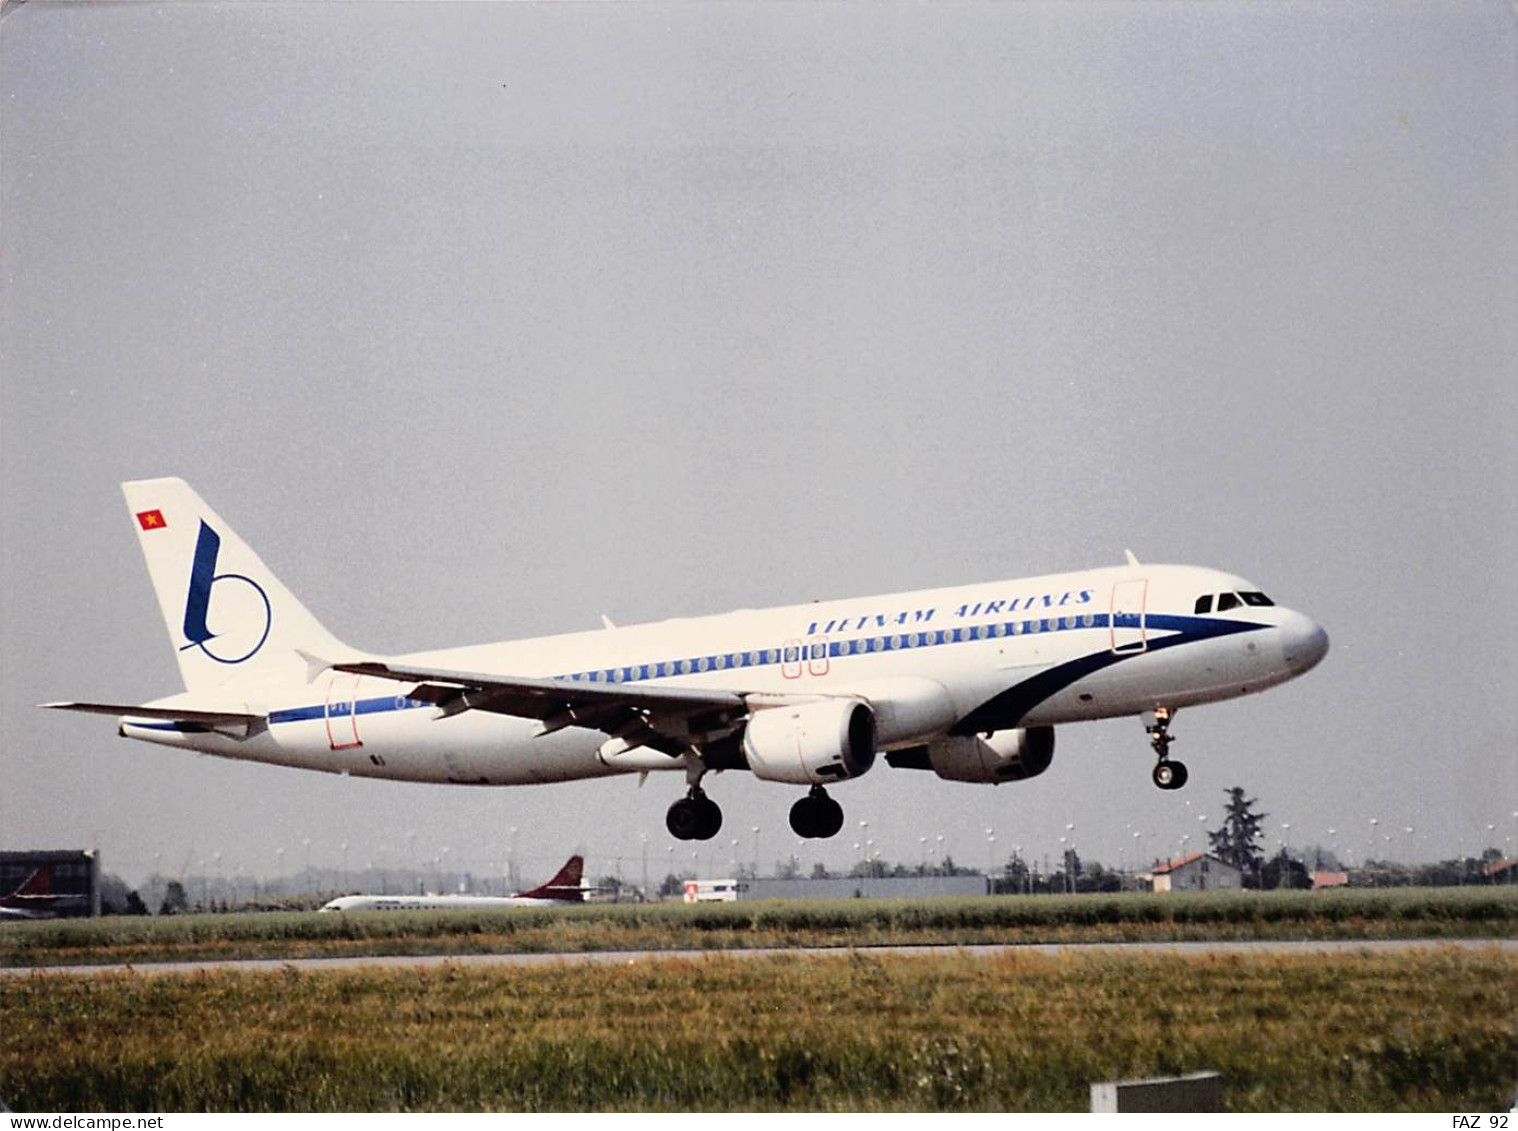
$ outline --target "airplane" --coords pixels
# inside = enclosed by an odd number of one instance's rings
[[[438,894],[418,895],[354,895],[333,899],[318,910],[326,912],[405,910],[490,909],[525,907],[551,907],[584,902],[588,889],[583,886],[583,856],[573,855],[548,882],[536,888],[504,897]]]
[[[1027,780],[1050,769],[1057,725],[1112,717],[1139,716],[1155,757],[1151,780],[1162,790],[1184,787],[1189,769],[1169,754],[1176,711],[1266,690],[1312,670],[1328,652],[1328,634],[1312,618],[1275,604],[1256,586],[1233,574],[1195,566],[1142,564],[1129,552],[1122,566],[956,587],[804,604],[392,656],[358,652],[334,638],[220,517],[182,479],[162,478],[123,483],[128,509],[179,665],[185,691],[141,705],[69,701],[40,706],[118,716],[120,736],[213,755],[362,777],[477,785],[522,785],[666,771],[683,773],[687,790],[667,810],[666,827],[677,840],[709,840],[720,830],[723,813],[702,787],[708,774],[735,769],[806,791],[790,808],[790,826],[800,838],[831,838],[845,819],[827,788],[864,775],[878,762],[959,782],[993,784]]]
[[[43,864],[32,871],[12,893],[0,898],[0,920],[36,920],[59,918],[65,904],[82,904],[82,897],[71,893],[63,894],[54,893],[52,889],[53,864]]]

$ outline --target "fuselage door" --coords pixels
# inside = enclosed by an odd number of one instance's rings
[[[363,677],[347,673],[335,673],[329,678],[326,706],[326,725],[330,745],[333,750],[351,749],[362,745],[357,729],[357,706],[359,683]]]
[[[1145,651],[1147,647],[1146,615],[1147,579],[1127,579],[1116,583],[1113,587],[1110,612],[1111,652],[1118,654],[1127,654]]]

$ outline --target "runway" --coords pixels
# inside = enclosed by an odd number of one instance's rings
[[[643,962],[789,957],[920,956],[959,954],[976,959],[1005,955],[1030,955],[1055,958],[1098,955],[1194,957],[1374,954],[1450,949],[1518,954],[1518,939],[1401,939],[1387,940],[1222,941],[1123,943],[906,946],[807,948],[605,951],[598,952],[356,956],[72,965],[0,968],[0,977],[58,976],[81,977],[126,973],[157,976],[220,972],[347,971],[362,969],[427,969],[447,966],[528,968],[556,965],[630,965]]]

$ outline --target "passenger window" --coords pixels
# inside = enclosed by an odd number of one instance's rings
[[[1212,611],[1213,597],[1211,594],[1200,597],[1196,600],[1194,612],[1197,614],[1207,614]]]
[[[1217,611],[1222,612],[1227,611],[1239,606],[1240,602],[1239,598],[1233,593],[1225,593],[1218,596]]]

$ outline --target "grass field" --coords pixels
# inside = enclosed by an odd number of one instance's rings
[[[1513,937],[1518,931],[1518,888],[1490,887],[1343,891],[947,899],[908,901],[857,900],[686,905],[598,905],[566,909],[330,914],[294,913],[71,920],[0,925],[0,966],[153,961],[194,958],[271,958],[363,954],[544,953],[634,949],[720,949],[764,947],[1241,939]]]
[[[0,980],[0,1098],[17,1111],[461,1109],[1084,1110],[1090,1082],[1207,1069],[1221,1070],[1231,1110],[1507,1110],[1518,1060],[1518,960],[1495,951],[1448,949],[1389,955],[1164,958],[1121,956],[876,957],[857,952],[826,957],[657,959],[616,967],[466,968],[390,971],[219,973],[178,976],[41,974]]]

